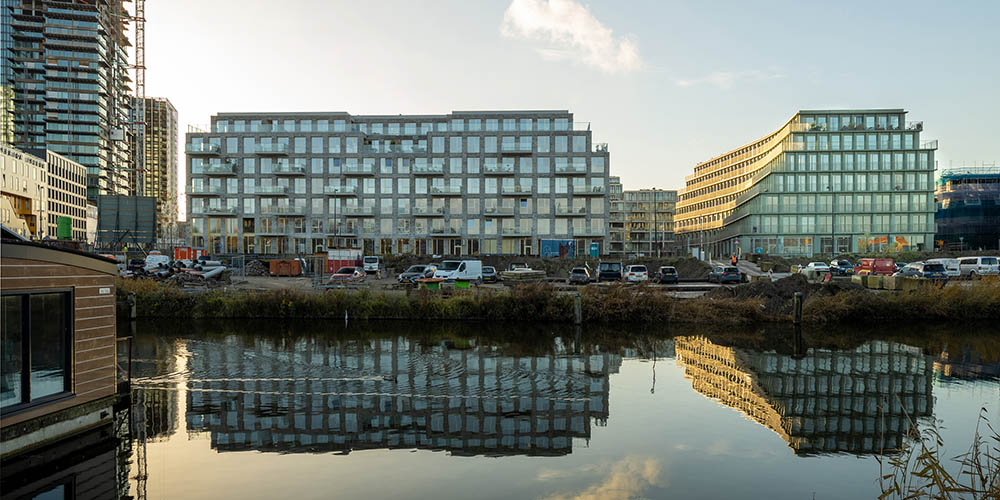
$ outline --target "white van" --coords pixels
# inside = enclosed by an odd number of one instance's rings
[[[964,277],[969,277],[973,278],[985,275],[997,275],[1000,271],[1000,265],[997,257],[984,256],[980,257],[963,257],[959,259],[960,274]]]
[[[167,256],[155,251],[148,254],[145,259],[144,269],[147,271],[151,271],[159,268],[161,264],[166,268],[171,259]]]
[[[925,263],[937,263],[941,264],[945,267],[945,271],[949,278],[961,276],[959,261],[959,259],[947,258],[937,258],[933,259],[928,259]]]
[[[369,274],[373,274],[377,273],[381,270],[382,266],[382,259],[378,256],[364,256],[363,259],[362,266],[364,271]]]
[[[435,272],[433,277],[452,281],[457,279],[481,282],[482,278],[482,262],[479,260],[445,260]]]

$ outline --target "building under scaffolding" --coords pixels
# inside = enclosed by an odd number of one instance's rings
[[[939,245],[957,249],[995,249],[1000,245],[1000,167],[967,167],[944,170],[937,181],[935,191],[937,209],[935,217],[936,229],[936,239]]]
[[[97,248],[104,250],[121,251],[127,248],[148,250],[154,248],[156,240],[156,199],[152,197],[136,196],[108,195],[98,197],[98,215]]]

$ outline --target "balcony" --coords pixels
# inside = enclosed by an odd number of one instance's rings
[[[503,145],[501,148],[501,153],[515,156],[532,155],[532,148],[530,145],[525,147],[518,145]]]
[[[588,229],[579,229],[573,228],[570,236],[577,237],[607,237],[608,233],[605,229],[598,230]]]
[[[374,167],[369,165],[357,165],[353,166],[343,166],[341,169],[341,173],[344,175],[359,175],[363,176],[374,175]]]
[[[262,236],[285,236],[290,234],[290,227],[286,226],[280,226],[264,229],[258,229],[255,234]]]
[[[284,195],[288,193],[289,188],[286,186],[257,186],[255,189],[255,194],[267,196],[268,195]]]
[[[514,207],[488,207],[483,209],[483,215],[488,216],[514,216]]]
[[[559,166],[555,167],[554,172],[555,175],[573,175],[586,174],[587,170],[586,166],[575,166],[568,165],[564,166]]]
[[[342,210],[342,214],[346,216],[369,216],[374,215],[374,207],[343,207]]]
[[[938,140],[932,140],[930,141],[921,141],[919,149],[924,150],[934,150],[938,149]]]
[[[357,194],[357,186],[324,186],[324,194],[334,196],[349,196]]]
[[[531,230],[524,230],[517,228],[501,228],[501,234],[505,236],[531,236],[532,234]]]
[[[359,233],[360,226],[356,224],[339,224],[331,228],[326,234],[329,236],[354,235],[358,235]]]
[[[585,207],[581,208],[556,207],[555,212],[556,215],[567,216],[573,216],[584,217],[587,215],[587,211]]]
[[[433,228],[429,231],[431,236],[457,236],[461,234],[459,230],[454,229],[450,228]]]
[[[359,150],[363,154],[424,154],[428,153],[428,148],[425,146],[392,144],[390,145],[381,145],[377,147],[373,146],[364,146]]]
[[[529,195],[532,193],[532,189],[527,187],[521,186],[517,186],[513,187],[504,187],[501,191],[501,196],[514,196]]]
[[[199,155],[218,155],[221,150],[220,144],[202,143],[199,144],[187,144],[185,147],[185,153],[192,156]]]
[[[223,193],[223,190],[221,186],[220,187],[200,186],[201,187],[188,186],[186,189],[186,193],[189,195],[219,195]]]
[[[416,166],[416,165],[411,168],[412,175],[439,175],[444,173],[444,167],[441,165],[430,165]]]
[[[254,153],[260,155],[287,155],[288,151],[288,145],[281,143],[271,143],[269,144],[255,144],[254,149]]]
[[[482,170],[484,175],[513,175],[515,170],[513,166],[507,166],[498,165],[494,166],[484,166]]]
[[[228,162],[224,163],[216,164],[204,167],[201,173],[204,175],[215,176],[221,176],[236,175],[235,166],[232,162]]]
[[[306,175],[306,168],[301,166],[292,165],[286,164],[281,164],[272,166],[271,173],[274,175]]]
[[[236,216],[238,213],[238,209],[234,207],[235,208],[217,207],[210,207],[205,209],[203,213],[206,215],[233,216]]]
[[[264,215],[269,215],[304,216],[306,211],[305,207],[277,206],[272,206],[270,207],[261,207],[260,213]]]
[[[600,186],[594,186],[589,189],[585,188],[579,191],[574,190],[573,195],[576,196],[604,196],[607,192],[604,187]]]
[[[431,196],[462,196],[462,191],[461,187],[455,186],[430,186],[430,192]]]

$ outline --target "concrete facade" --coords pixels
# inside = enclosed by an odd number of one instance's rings
[[[677,198],[677,191],[656,189],[623,190],[617,177],[611,177],[611,185],[610,254],[615,256],[626,257],[654,256],[658,257],[672,255],[674,249],[674,235],[673,220]]]
[[[49,233],[46,221],[48,184],[45,160],[16,149],[3,143],[0,147],[0,168],[2,200],[0,204],[0,221],[7,227],[28,239],[44,239]]]

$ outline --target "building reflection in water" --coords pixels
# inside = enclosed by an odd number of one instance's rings
[[[219,343],[186,340],[187,368],[178,379],[152,378],[143,384],[145,415],[167,423],[176,412],[168,407],[175,402],[164,396],[171,384],[180,383],[186,394],[185,420],[188,432],[209,432],[212,447],[220,451],[239,450],[313,452],[387,448],[416,448],[444,450],[457,455],[564,455],[572,452],[573,438],[590,438],[592,422],[604,426],[608,417],[609,374],[618,372],[623,358],[617,354],[598,352],[575,354],[558,343],[549,355],[513,355],[491,346],[440,344],[428,345],[402,337],[332,343],[311,338],[282,344],[266,339],[232,336]],[[149,436],[172,433],[168,426],[145,424]]]
[[[675,337],[677,358],[696,391],[735,409],[780,435],[797,454],[848,452],[866,454],[897,448],[905,437],[911,420],[931,415],[933,404],[932,392],[933,361],[918,348],[892,342],[872,341],[850,350],[809,349],[801,359],[785,354],[718,345],[704,337]]]
[[[990,351],[977,349],[970,346],[958,344],[960,345],[946,345],[934,361],[934,367],[935,375],[942,379],[993,379],[1000,378],[1000,354],[993,352],[989,355]]]

